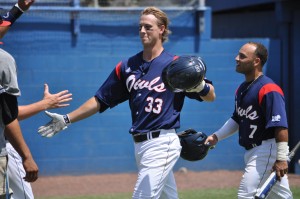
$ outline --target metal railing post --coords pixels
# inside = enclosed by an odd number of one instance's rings
[[[71,22],[72,32],[73,36],[78,36],[78,35],[80,32],[80,27],[79,16],[79,12],[77,11],[72,11],[71,14]],[[75,8],[80,8],[80,0],[73,0],[72,2],[72,6]]]

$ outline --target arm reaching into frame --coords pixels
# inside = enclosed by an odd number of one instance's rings
[[[100,104],[98,100],[94,97],[92,97],[88,100],[78,108],[72,112],[68,114],[64,115],[62,115],[54,113],[46,112],[46,113],[51,119],[52,120],[45,125],[41,126],[38,128],[38,132],[41,136],[49,138],[53,137],[56,134],[63,130],[64,130],[72,123],[82,120],[91,116],[98,112],[100,109]]]
[[[30,105],[19,106],[19,109],[18,120],[23,120],[32,116],[42,111],[48,110],[49,109],[60,108],[65,107],[70,105],[66,102],[68,102],[72,100],[72,95],[68,90],[64,90],[54,94],[49,93],[49,88],[47,84],[44,84],[44,95],[43,99],[35,103],[29,104]]]
[[[30,6],[36,1],[34,0],[18,0],[18,2],[12,7],[10,11],[9,11],[4,15],[0,18],[3,18],[3,20],[8,21],[11,23],[10,26],[1,26],[0,29],[0,39],[2,39],[5,35],[14,22],[26,11],[30,8]]]

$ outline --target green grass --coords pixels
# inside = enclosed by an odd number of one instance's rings
[[[237,189],[235,188],[231,188],[229,189],[215,189],[195,190],[183,191],[179,191],[179,198],[182,199],[197,199],[201,198],[210,199],[233,199],[238,197],[236,197]],[[95,196],[88,196],[68,197],[43,197],[39,199],[130,199],[131,197],[131,193],[126,193],[128,194],[115,194],[111,195]],[[294,197],[295,198],[300,198],[300,191],[299,187],[291,187]]]

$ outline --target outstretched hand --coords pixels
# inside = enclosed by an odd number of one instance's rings
[[[51,94],[49,91],[49,88],[47,84],[44,84],[44,97],[43,99],[46,103],[46,109],[51,109],[64,107],[69,106],[69,104],[65,102],[68,102],[72,100],[72,94],[67,90],[62,91],[55,94]]]
[[[67,115],[62,115],[45,111],[45,112],[52,120],[45,125],[39,127],[38,132],[41,136],[49,138],[53,137],[56,134],[63,130],[64,130],[71,124],[69,119]]]

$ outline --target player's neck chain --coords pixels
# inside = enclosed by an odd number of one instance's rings
[[[262,74],[260,75],[253,80],[247,87],[247,88],[242,91],[241,90],[241,94],[242,96],[244,92],[245,94],[251,86],[261,77],[264,75]]]

